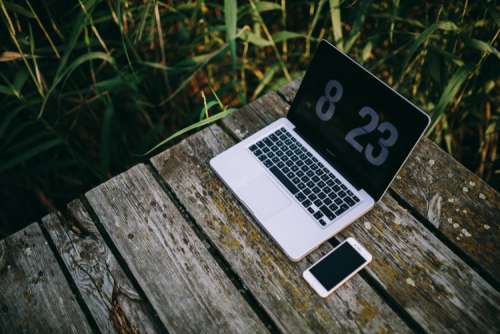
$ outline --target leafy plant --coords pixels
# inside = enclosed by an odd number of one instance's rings
[[[319,40],[326,37],[398,90],[431,113],[434,122],[429,136],[473,170],[498,188],[500,175],[496,157],[498,144],[498,96],[499,74],[497,42],[500,22],[495,2],[486,0],[443,3],[404,2],[397,0],[347,2],[332,0],[309,1],[205,0],[176,1],[140,0],[92,0],[62,1],[0,0],[0,172],[0,231],[17,228],[13,223],[35,219],[53,205],[60,205],[165,147],[164,143],[178,140],[191,130],[218,120],[233,110],[303,74]],[[207,101],[205,93],[213,90]]]

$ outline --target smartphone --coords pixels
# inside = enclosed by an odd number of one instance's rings
[[[372,258],[371,254],[358,242],[352,238],[348,238],[320,259],[310,267],[304,271],[303,276],[308,283],[321,297],[325,298],[358,272],[364,267],[371,262]]]

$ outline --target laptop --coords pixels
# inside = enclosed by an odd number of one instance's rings
[[[371,209],[381,198],[430,123],[428,115],[324,39],[319,44],[286,118],[280,118],[249,137],[211,159],[210,166],[292,261],[298,261]]]

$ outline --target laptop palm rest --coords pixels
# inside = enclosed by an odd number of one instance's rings
[[[238,194],[255,216],[261,219],[270,217],[286,208],[291,204],[291,200],[283,193],[267,174],[263,173],[253,179],[244,186],[238,188]]]

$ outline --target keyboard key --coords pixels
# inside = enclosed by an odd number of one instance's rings
[[[312,160],[308,158],[308,159],[305,160],[305,164],[307,165],[311,165],[312,164]]]
[[[307,208],[308,212],[312,213],[310,214],[314,213],[314,209],[310,207]]]
[[[343,190],[347,190],[347,187],[343,184],[340,185],[340,186]]]
[[[259,141],[258,143],[257,141],[257,145],[259,148],[263,148],[265,145],[263,141]]]
[[[326,205],[330,205],[332,203],[332,199],[331,199],[327,197],[327,199],[326,197],[323,201]]]
[[[323,213],[321,211],[317,211],[313,216],[317,219],[319,219],[323,217]]]
[[[342,204],[339,208],[335,213],[337,216],[341,214],[346,211],[349,207],[345,204]]]
[[[282,184],[293,194],[297,193],[299,191],[297,187],[292,183],[291,183],[285,175],[275,166],[274,166],[269,169]]]
[[[338,194],[338,196],[342,198],[346,198],[347,195],[346,194],[344,191],[340,191]]]
[[[289,172],[285,175],[290,179],[292,179],[294,177],[294,173],[290,171],[291,172]]]
[[[339,207],[335,204],[331,204],[329,207],[329,208],[332,212],[336,212],[334,211],[338,210]]]
[[[312,181],[310,181],[306,183],[309,188],[312,188],[314,186],[314,182]]]
[[[349,197],[346,197],[348,198],[345,198],[345,202],[350,206],[352,206],[356,203]]]
[[[285,164],[281,161],[280,160],[277,164],[278,168],[279,168],[281,169],[285,167]]]
[[[343,203],[342,199],[338,198],[335,198],[334,200],[335,204],[340,205]]]
[[[304,194],[302,193],[298,193],[295,195],[297,199],[301,202],[305,200],[306,200],[306,198]]]
[[[272,142],[268,136],[267,138],[266,138],[263,140],[266,145],[267,146],[271,146],[272,144]]]
[[[313,203],[308,199],[305,199],[302,203],[303,206],[307,208]]]
[[[295,172],[298,171],[298,167],[296,165],[292,165],[294,166],[291,166],[291,170]]]
[[[333,180],[329,179],[331,180],[329,180],[325,183],[329,186],[333,186],[335,184]]]
[[[317,183],[318,187],[320,187],[321,189],[325,188],[326,184],[322,181],[320,181]]]
[[[283,173],[286,174],[290,171],[289,167],[286,166],[282,168]]]
[[[326,194],[325,194],[322,192],[321,191],[318,195],[318,198],[323,200],[326,199]]]
[[[277,163],[280,161],[278,157],[274,157],[270,160],[272,160],[272,162],[276,164]]]
[[[334,213],[330,211],[326,205],[324,205],[320,207],[321,212],[330,220],[331,220],[335,217]]]
[[[257,151],[258,147],[255,143],[254,145],[250,146],[250,150],[253,152]]]
[[[274,142],[278,140],[278,136],[277,138],[276,134],[272,133],[274,134],[272,134],[268,137]]]
[[[271,160],[265,160],[264,163],[265,166],[269,168],[269,167],[273,166],[273,164]]]
[[[319,219],[318,222],[323,226],[327,225],[326,224],[326,223],[323,219]]]
[[[314,182],[318,182],[319,181],[319,177],[316,175],[315,174],[312,178],[312,179]]]
[[[317,199],[317,195],[313,193],[312,193],[307,197],[312,201],[313,201]]]
[[[338,193],[340,191],[340,187],[338,185],[334,185],[332,189],[333,189],[334,192]]]
[[[306,173],[307,176],[310,177],[314,176],[314,172],[312,170],[308,170]]]
[[[271,150],[266,146],[262,148],[263,152],[267,153]]]
[[[316,170],[319,168],[318,165],[314,164],[311,166],[311,169]]]
[[[303,177],[304,176],[304,172],[300,170],[295,174],[299,177]]]
[[[305,188],[303,191],[305,195],[307,195],[311,194],[311,190],[309,188]]]
[[[262,155],[258,156],[258,159],[263,162],[263,161],[267,160],[267,157],[265,155]]]
[[[298,177],[294,177],[292,180],[293,183],[296,184],[300,183],[300,179]]]
[[[301,160],[297,161],[296,163],[299,167],[304,165],[304,162]]]
[[[356,203],[359,202],[359,198],[358,197],[354,195],[353,198],[353,199]]]
[[[312,191],[316,194],[318,194],[320,191],[320,189],[316,186],[312,188]]]
[[[315,204],[313,205],[319,206],[317,207],[321,206],[322,202],[321,199],[316,199],[313,203]]]
[[[326,194],[330,194],[332,191],[332,189],[330,187],[326,186],[326,188],[325,186],[323,190]]]

